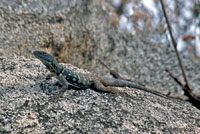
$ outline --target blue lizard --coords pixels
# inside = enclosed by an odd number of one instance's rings
[[[37,58],[44,64],[51,73],[52,74],[47,75],[47,78],[50,78],[54,76],[58,79],[58,82],[62,85],[64,89],[68,89],[69,86],[80,89],[89,89],[87,88],[93,89],[99,91],[106,92],[110,92],[115,94],[119,94],[119,90],[116,88],[114,87],[125,87],[134,88],[148,92],[161,97],[168,98],[167,96],[160,93],[159,92],[148,89],[141,85],[133,82],[131,81],[124,80],[112,78],[100,77],[92,74],[76,72],[73,70],[65,67],[58,63],[53,56],[43,51],[34,51],[33,53],[35,56]]]

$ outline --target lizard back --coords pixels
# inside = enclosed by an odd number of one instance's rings
[[[69,85],[76,88],[85,89],[90,88],[92,84],[93,84],[95,79],[97,79],[97,77],[88,73],[80,71],[78,68],[74,68],[73,66],[69,67],[70,66],[63,66],[63,69],[60,74],[58,74],[58,76],[61,75],[63,75],[65,79],[69,82]]]

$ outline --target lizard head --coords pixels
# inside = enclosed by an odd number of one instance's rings
[[[34,51],[33,53],[35,56],[37,58],[48,68],[50,72],[55,73],[55,74],[60,72],[60,68],[59,65],[53,56],[43,51]]]

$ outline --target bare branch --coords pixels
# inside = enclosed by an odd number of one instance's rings
[[[190,87],[187,79],[186,74],[184,70],[184,67],[183,67],[181,59],[177,49],[177,44],[174,38],[171,27],[168,17],[166,12],[165,7],[163,0],[160,0],[163,12],[166,20],[167,24],[171,39],[172,39],[172,43],[174,47],[177,57],[179,63],[182,73],[183,76],[186,84],[188,88],[189,87]]]

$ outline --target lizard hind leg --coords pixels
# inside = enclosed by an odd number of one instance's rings
[[[102,81],[97,80],[99,81],[96,81],[94,82],[92,87],[97,91],[100,92],[108,93],[112,93],[118,95],[119,94],[119,90],[116,88],[109,86],[105,86],[100,82]]]

